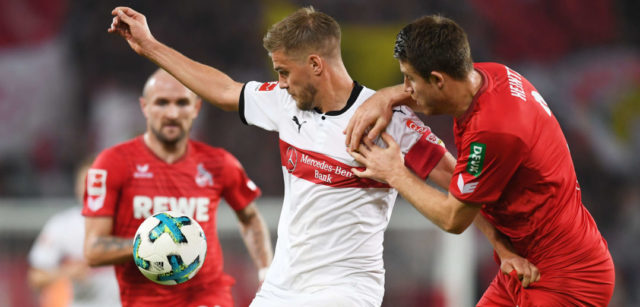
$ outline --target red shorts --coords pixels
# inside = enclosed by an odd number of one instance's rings
[[[522,307],[545,306],[607,306],[612,296],[615,282],[615,273],[612,261],[610,257],[608,261],[598,266],[580,270],[579,272],[573,271],[560,273],[541,270],[541,276],[539,281],[532,284],[527,288],[523,288],[514,270],[508,276],[499,271],[476,306],[517,306]]]

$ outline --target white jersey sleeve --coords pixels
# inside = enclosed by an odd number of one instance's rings
[[[287,105],[291,103],[290,98],[286,90],[279,88],[278,81],[261,83],[254,81],[250,81],[244,85],[240,99],[239,111],[242,121],[246,124],[254,125],[269,131],[280,131],[279,126],[283,119],[284,111]]]
[[[401,151],[405,156],[405,165],[417,174],[421,178],[426,179],[431,171],[441,159],[446,151],[446,147],[439,137],[436,136],[409,107],[405,106],[393,107],[393,117],[385,132],[391,135],[400,147]],[[386,146],[380,138],[376,141],[379,146]]]
[[[58,268],[65,255],[64,244],[59,240],[64,240],[65,222],[63,215],[57,214],[48,220],[35,241],[29,253],[28,259],[31,266],[38,269],[47,270],[52,270]]]

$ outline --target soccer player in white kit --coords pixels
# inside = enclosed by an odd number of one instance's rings
[[[90,268],[84,259],[83,251],[84,233],[84,218],[81,213],[82,207],[78,205],[55,214],[45,224],[29,253],[29,282],[31,286],[41,291],[45,289],[59,279],[67,279],[71,281],[72,287],[71,307],[111,307],[120,306],[119,291],[113,267],[109,266],[98,268]],[[78,170],[76,177],[75,188],[76,198],[80,204],[84,191],[84,183],[87,172],[90,166],[90,161],[86,161]]]
[[[121,35],[135,52],[146,57],[166,70],[204,99],[224,110],[237,110],[245,123],[278,132],[285,189],[284,201],[278,228],[278,238],[273,262],[262,286],[251,306],[380,306],[384,292],[383,233],[387,226],[397,193],[386,184],[353,176],[353,169],[359,165],[346,151],[343,132],[353,111],[374,92],[352,80],[342,62],[340,51],[340,30],[336,21],[328,15],[306,8],[300,9],[274,25],[265,36],[264,43],[279,77],[277,82],[258,82],[238,83],[217,69],[195,62],[153,38],[143,15],[129,8],[119,7],[111,11],[114,16],[109,32]],[[442,187],[447,187],[455,161],[445,149],[441,141],[426,128],[408,107],[393,109],[393,119],[387,130],[400,144],[407,165],[423,178],[427,177]]]

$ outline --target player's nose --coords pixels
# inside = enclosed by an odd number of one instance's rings
[[[179,114],[179,108],[177,105],[173,104],[169,104],[166,109],[165,116],[169,118],[177,118]]]

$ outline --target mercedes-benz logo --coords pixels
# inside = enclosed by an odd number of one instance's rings
[[[290,146],[289,146],[286,152],[287,161],[286,163],[286,167],[289,173],[292,173],[295,169],[297,165],[298,158],[298,154],[296,149],[294,147]]]

